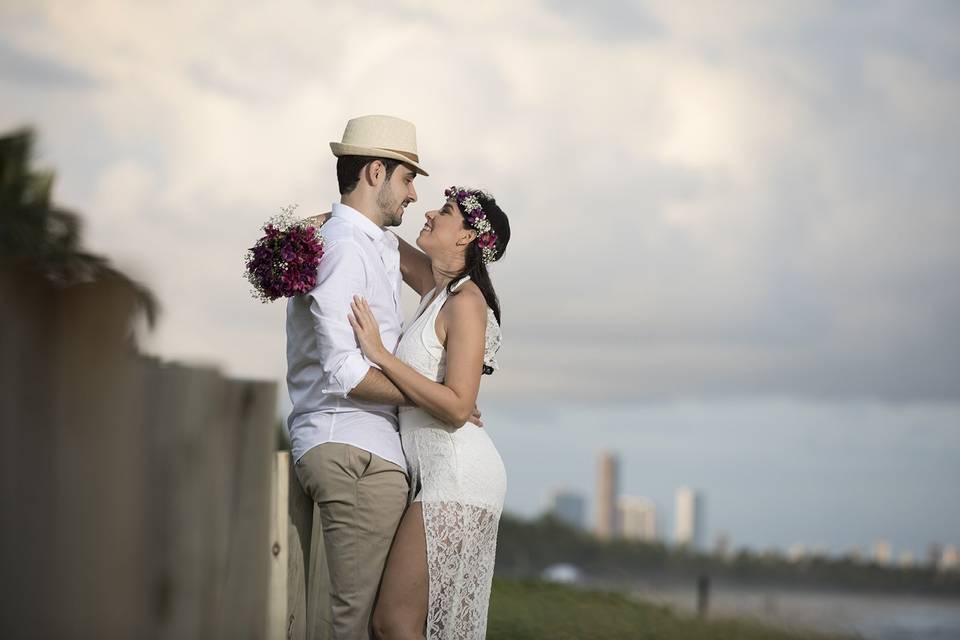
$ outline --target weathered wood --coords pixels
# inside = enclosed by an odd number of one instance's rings
[[[0,527],[0,565],[5,576],[0,583],[0,637],[37,638],[54,637],[57,614],[49,611],[47,605],[53,594],[49,583],[57,571],[54,555],[56,529],[54,500],[58,479],[50,453],[55,448],[56,432],[52,427],[57,402],[53,396],[56,344],[53,328],[59,303],[50,284],[28,272],[0,269],[0,479],[0,517],[5,525]]]
[[[267,640],[282,640],[287,637],[288,583],[288,558],[289,554],[288,515],[288,507],[290,456],[288,452],[283,451],[275,453],[272,475],[270,545],[270,562],[269,593],[266,633]]]
[[[287,638],[294,640],[307,640],[307,596],[313,520],[313,502],[302,490],[291,459],[287,471],[288,501],[288,580],[285,589],[287,596],[287,616],[286,623]]]
[[[149,576],[141,567],[142,559],[150,553],[146,535],[148,503],[144,499],[148,481],[145,472],[146,432],[138,411],[136,386],[138,361],[128,340],[135,295],[120,281],[69,287],[55,292],[58,308],[52,328],[56,341],[52,395],[55,411],[52,424],[41,427],[55,429],[53,449],[47,451],[57,476],[53,510],[55,574],[52,605],[56,610],[55,638],[84,637],[119,638],[139,634],[150,617]]]
[[[269,597],[271,497],[271,474],[275,451],[274,415],[276,390],[272,384],[246,382],[234,389],[240,401],[233,421],[239,426],[233,459],[237,461],[230,483],[234,493],[231,503],[230,532],[227,538],[230,542],[227,579],[222,608],[225,617],[216,637],[233,640],[239,638],[262,638],[267,624],[267,605]]]
[[[268,622],[271,471],[274,455],[275,386],[269,383],[229,380],[213,369],[165,363],[138,355],[129,335],[134,293],[120,281],[60,288],[29,272],[0,270],[0,518],[17,526],[0,526],[0,566],[5,567],[0,600],[0,638],[137,638],[152,639],[263,638]]]
[[[296,640],[327,640],[332,637],[329,575],[326,569],[322,527],[320,522],[319,513],[310,497],[304,492],[292,464],[289,470],[288,494],[289,540],[289,563],[287,591],[287,637]]]
[[[329,573],[326,566],[326,556],[322,526],[319,509],[313,508],[313,515],[310,563],[310,575],[314,578],[310,583],[308,591],[308,640],[328,640],[333,637]]]

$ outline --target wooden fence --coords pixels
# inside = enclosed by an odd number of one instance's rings
[[[0,637],[7,639],[135,638],[165,640],[265,638],[306,637],[306,571],[287,568],[317,557],[311,548],[312,505],[303,505],[289,524],[280,485],[291,487],[289,459],[276,454],[275,384],[226,379],[214,369],[163,362],[137,354],[130,332],[134,294],[119,281],[59,288],[31,272],[0,270],[0,547]],[[304,592],[285,588],[288,575]],[[295,491],[286,491],[294,500],[304,498]]]

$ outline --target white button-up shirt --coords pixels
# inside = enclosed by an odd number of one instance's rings
[[[318,444],[333,442],[349,444],[373,453],[407,470],[398,432],[397,407],[356,400],[347,395],[366,375],[372,365],[363,355],[348,320],[353,295],[364,296],[378,322],[384,346],[393,352],[401,335],[402,319],[400,292],[402,280],[399,263],[398,240],[352,207],[334,202],[331,217],[323,226],[324,252],[318,268],[316,287],[307,294],[288,299],[286,327],[287,339],[287,385],[293,407],[288,422],[294,461]]]

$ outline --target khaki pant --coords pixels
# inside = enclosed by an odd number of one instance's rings
[[[296,464],[295,470],[305,492],[318,506],[323,535],[326,563],[311,563],[329,573],[332,620],[332,637],[336,640],[355,640],[368,638],[370,620],[388,552],[406,505],[408,486],[406,475],[400,467],[360,448],[340,443],[326,443],[310,449]],[[312,575],[309,584],[319,584]]]

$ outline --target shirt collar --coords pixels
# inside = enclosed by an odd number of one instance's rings
[[[332,203],[332,217],[342,218],[357,227],[373,240],[379,242],[383,242],[386,232],[357,210],[347,205],[340,203]]]

